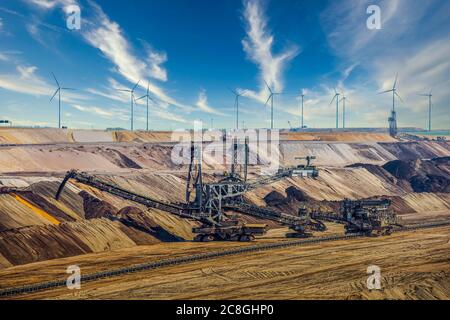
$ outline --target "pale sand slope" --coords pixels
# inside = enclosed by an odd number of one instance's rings
[[[42,144],[82,142],[169,142],[176,141],[180,135],[184,139],[190,137],[190,132],[181,133],[177,132],[175,135],[170,131],[152,131],[148,132],[142,131],[112,131],[90,130],[56,129],[8,128],[0,128],[0,144]],[[309,141],[353,141],[390,142],[397,141],[386,134],[381,133],[349,132],[321,132],[309,133],[281,132],[280,140],[286,140]]]
[[[319,244],[231,256],[142,272],[82,284],[82,289],[76,292],[63,288],[31,294],[17,298],[25,299],[232,299],[450,299],[450,266],[447,262],[450,258],[450,238],[449,227],[395,234],[389,237],[360,239]],[[108,260],[104,254],[80,257],[79,261],[73,258],[8,269],[0,273],[0,280],[9,286],[24,281],[16,277],[19,271],[30,275],[29,282],[34,276],[44,280],[41,270],[45,269],[52,273],[54,278],[64,278],[66,265],[81,263],[82,267],[88,273],[106,266],[114,267],[138,260],[148,253],[148,261],[156,260],[158,253],[170,251],[174,255],[195,253],[191,249],[181,249],[189,244],[176,244],[180,249],[160,245],[136,249],[111,255],[112,259]],[[382,278],[382,291],[369,291],[366,286],[367,276],[367,268],[372,265],[380,266]],[[196,252],[205,252],[204,246],[200,244]],[[210,248],[224,244],[210,244]],[[100,265],[94,269],[91,265]]]
[[[72,169],[103,172],[124,172],[132,169],[187,170],[187,166],[174,163],[172,156],[172,146],[136,144],[131,145],[63,146],[38,146],[4,147],[0,149],[0,172],[62,172]],[[294,158],[312,155],[317,157],[314,163],[321,166],[331,166],[340,167],[358,163],[364,163],[381,165],[387,162],[398,159],[434,158],[450,156],[450,143],[427,142],[413,143],[347,143],[281,142],[280,153],[261,155],[258,163],[252,146],[250,150],[250,164],[264,164],[271,161],[282,166],[292,166],[303,162]],[[223,160],[218,165],[213,154],[205,153],[204,158],[205,169],[226,170]]]

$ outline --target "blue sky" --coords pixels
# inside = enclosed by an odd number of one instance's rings
[[[155,101],[150,108],[150,128],[157,130],[191,128],[194,120],[202,119],[208,126],[212,117],[215,127],[230,128],[235,127],[234,98],[228,88],[246,93],[241,102],[241,119],[248,128],[269,127],[270,109],[264,105],[269,95],[264,80],[277,91],[286,93],[275,98],[275,128],[297,127],[300,123],[299,92],[305,91],[305,124],[311,127],[333,127],[335,123],[335,105],[330,105],[335,87],[347,96],[347,127],[386,127],[392,97],[376,94],[391,88],[397,71],[399,75],[398,91],[405,102],[398,102],[399,126],[425,127],[427,123],[427,99],[416,94],[433,91],[433,128],[450,128],[450,2],[445,0],[388,0],[380,1],[350,0],[343,1],[307,0],[273,1],[233,0],[212,1],[204,0],[95,1],[79,0],[1,0],[0,9],[0,119],[9,119],[18,125],[57,126],[57,101],[48,102],[56,88],[51,73],[55,73],[61,84],[79,90],[63,92],[63,125],[73,128],[130,127],[130,95],[116,90],[131,87],[141,79],[136,96],[144,95],[148,85]],[[67,30],[65,7],[74,4],[81,7],[81,30]],[[366,26],[367,6],[377,4],[381,10],[382,30],[369,30]],[[142,99],[136,107],[135,129],[145,129],[145,107]]]

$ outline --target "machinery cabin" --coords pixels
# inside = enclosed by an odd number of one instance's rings
[[[298,157],[294,159],[299,160],[305,160],[307,161],[306,165],[299,165],[295,168],[294,168],[292,172],[292,176],[296,177],[300,176],[301,177],[310,177],[315,178],[319,176],[319,172],[316,166],[311,165],[312,160],[314,160],[317,158],[314,156],[308,156],[306,157]]]
[[[360,200],[354,201],[346,199],[342,203],[339,214],[334,214],[315,212],[311,214],[312,218],[324,221],[343,224],[345,225],[346,234],[362,233],[371,236],[376,236],[389,235],[393,232],[395,227],[400,225],[398,219],[395,213],[390,209],[391,201],[387,199],[375,200]]]

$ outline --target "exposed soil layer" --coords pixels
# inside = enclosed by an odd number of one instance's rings
[[[140,209],[133,207],[125,207],[118,212],[118,217],[122,223],[126,225],[137,229],[143,232],[147,233],[161,241],[168,242],[183,241],[183,239],[167,231],[159,225],[147,214]]]
[[[99,218],[116,215],[118,211],[114,206],[105,201],[103,201],[93,196],[85,191],[81,191],[80,195],[84,200],[84,205],[85,219],[92,219]]]
[[[123,248],[130,248],[162,241],[173,242],[193,239],[192,230],[198,223],[127,201],[73,181],[68,183],[58,202],[54,198],[64,172],[70,169],[92,171],[104,180],[140,194],[160,200],[179,203],[184,202],[186,166],[175,166],[171,160],[171,146],[139,143],[119,144],[54,145],[44,146],[0,147],[0,172],[15,172],[0,178],[0,187],[22,188],[20,192],[0,194],[0,268],[14,265]],[[306,142],[284,141],[281,145],[281,160],[284,165],[299,164],[293,158],[312,154],[318,156],[317,163],[321,168],[318,179],[290,178],[265,186],[246,194],[246,200],[256,205],[273,207],[283,212],[297,214],[300,207],[305,206],[335,211],[340,201],[346,198],[356,199],[386,196],[392,198],[394,209],[409,221],[447,219],[450,215],[450,195],[447,188],[449,171],[448,159],[437,159],[421,161],[401,160],[389,142],[342,142],[334,143],[318,141]],[[449,156],[448,145],[434,142],[421,142],[402,146],[403,150],[409,150],[409,157],[414,155],[420,158]],[[135,133],[114,133],[113,140],[147,141],[147,133]],[[214,166],[212,157],[205,157],[205,182],[217,179],[208,169],[225,170],[223,166]],[[279,230],[281,226],[273,222],[240,215],[241,220],[252,223],[266,223],[272,228]],[[73,133],[67,138],[69,142],[78,139],[93,141],[85,132],[81,135]],[[257,168],[252,167],[251,178],[260,178],[255,175]],[[36,143],[42,143],[43,137],[36,137]],[[259,159],[259,163],[269,161],[268,157]],[[398,161],[399,165],[392,165],[391,161]],[[159,133],[154,133],[157,140]]]
[[[311,206],[311,199],[302,191],[292,186],[287,188],[283,194],[277,191],[273,191],[268,194],[264,197],[264,201],[267,206],[277,209],[279,211],[296,215],[298,214],[298,207],[307,205],[308,200]]]
[[[450,193],[450,176],[449,172],[450,164],[450,157],[442,158],[428,160],[405,161],[399,160],[392,161],[384,165],[383,168],[397,178],[409,182],[414,192],[423,193],[421,192]]]
[[[438,150],[444,149],[450,151],[449,143],[445,142],[426,143],[414,142],[408,142],[406,143],[380,143],[380,145],[394,155],[397,159],[405,161],[411,160],[422,159],[431,159],[436,157],[436,152],[442,152]]]
[[[148,142],[170,142],[179,137],[185,137],[188,141],[191,133],[178,133],[174,136],[171,131],[150,132],[138,131],[111,131],[89,130],[32,129],[12,128],[0,128],[0,143],[5,144],[43,144],[66,143],[71,143],[75,142],[80,143],[133,142],[143,143]],[[353,132],[325,132],[304,133],[298,132],[281,132],[281,140],[308,141],[379,141],[377,142],[397,141],[385,133]]]
[[[76,293],[63,288],[26,295],[18,298],[35,299],[207,299],[340,299],[344,300],[353,299],[407,299],[444,300],[450,298],[450,236],[449,227],[395,234],[389,237],[369,238],[316,244],[242,255],[230,256],[126,275],[83,284],[83,290]],[[20,273],[30,275],[28,282],[36,283],[48,279],[64,279],[65,266],[72,264],[82,265],[85,272],[95,271],[153,261],[169,256],[188,255],[230,247],[237,244],[212,243],[208,244],[179,243],[170,245],[162,244],[119,251],[109,254],[99,254],[67,259],[8,269],[0,272],[0,282],[8,287],[23,284],[24,279],[16,276]],[[381,270],[382,278],[381,282],[382,290],[369,291],[367,287],[367,268],[375,263]],[[41,273],[43,269],[48,270],[47,274]]]

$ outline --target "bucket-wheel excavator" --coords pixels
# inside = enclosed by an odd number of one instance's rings
[[[290,237],[304,237],[309,236],[309,231],[322,231],[326,229],[323,224],[312,221],[310,217],[289,215],[267,208],[262,208],[245,203],[243,196],[247,192],[263,185],[275,182],[288,177],[290,173],[282,172],[270,177],[251,182],[247,181],[249,150],[248,140],[246,139],[244,144],[238,144],[235,139],[232,146],[232,156],[231,173],[219,181],[211,183],[204,183],[202,168],[202,144],[191,143],[190,150],[190,159],[186,187],[186,203],[170,203],[150,198],[122,188],[116,185],[89,174],[73,170],[69,172],[63,180],[56,194],[58,200],[67,182],[72,179],[116,196],[182,217],[200,222],[201,226],[193,229],[196,241],[251,241],[257,236],[266,234],[267,224],[249,224],[243,223],[233,215],[223,213],[232,211],[242,213],[259,218],[274,221],[290,227],[294,232]],[[238,163],[238,152],[243,153],[243,162]]]
[[[392,202],[388,199],[364,200],[359,200],[355,201],[346,199],[342,202],[339,214],[335,214],[316,212],[311,213],[311,218],[321,221],[343,224],[345,227],[346,234],[361,233],[370,236],[375,236],[390,235],[394,231],[395,227],[401,227],[399,219],[394,212],[390,208]]]

